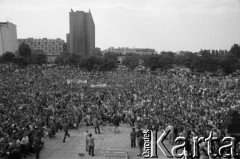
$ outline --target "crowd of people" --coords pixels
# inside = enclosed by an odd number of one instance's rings
[[[214,76],[204,73],[199,74],[186,72],[144,72],[122,70],[118,70],[107,72],[85,72],[78,68],[67,66],[41,66],[31,65],[25,68],[20,68],[13,65],[0,65],[0,156],[17,159],[26,156],[30,153],[37,153],[36,157],[39,158],[39,152],[42,148],[44,144],[44,130],[49,130],[50,137],[59,130],[64,129],[65,133],[65,137],[69,135],[66,131],[66,122],[69,127],[76,128],[81,121],[89,125],[94,123],[96,133],[100,133],[99,127],[96,122],[96,118],[102,122],[113,122],[116,127],[116,133],[120,121],[128,123],[133,127],[139,128],[156,129],[172,129],[171,142],[173,145],[175,137],[179,135],[184,135],[190,138],[194,136],[201,136],[208,137],[210,131],[214,131],[219,139],[230,134],[223,127],[224,120],[227,111],[232,108],[239,110],[240,98],[237,78],[230,76]],[[206,156],[206,145],[200,150],[200,154]],[[132,143],[133,148],[136,143]],[[112,119],[113,116],[117,118]]]

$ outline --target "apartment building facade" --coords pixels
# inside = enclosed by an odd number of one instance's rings
[[[44,38],[40,39],[28,38],[26,39],[18,39],[18,44],[24,43],[29,45],[33,53],[34,52],[42,51],[47,55],[49,63],[50,62],[53,62],[58,55],[63,52],[65,43],[64,40],[63,40],[59,38],[55,39],[50,39]]]

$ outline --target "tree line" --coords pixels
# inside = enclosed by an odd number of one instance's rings
[[[117,56],[114,54],[108,53],[102,56],[98,56],[82,57],[79,55],[77,54],[63,53],[55,59],[55,63],[59,65],[67,65],[76,66],[82,68],[83,70],[90,71],[109,71],[113,70],[117,68]]]
[[[138,61],[141,60],[143,61],[143,66],[149,68],[153,71],[158,69],[162,70],[166,70],[175,66],[180,66],[188,68],[192,71],[197,72],[212,72],[212,73],[220,71],[225,73],[226,74],[230,74],[238,70],[240,70],[240,45],[236,44],[234,44],[229,51],[225,50],[200,50],[199,52],[195,53],[187,51],[183,51],[178,54],[171,52],[161,52],[161,54],[148,55],[144,55],[140,56],[135,54],[130,54],[126,55],[123,64],[129,68],[133,70],[134,69],[138,66]]]
[[[146,55],[130,54],[122,55],[123,59],[122,64],[130,70],[135,70],[139,65],[140,60],[143,66],[153,71],[158,69],[162,70],[166,70],[175,66],[179,66],[186,67],[195,72],[214,72],[221,71],[227,74],[232,73],[240,69],[240,45],[234,44],[229,51],[225,50],[201,50],[195,53],[187,51],[183,51],[178,54],[170,51],[166,52],[164,51],[159,54]],[[64,52],[57,57],[54,62],[59,65],[70,65],[78,67],[88,71],[110,71],[116,69],[118,65],[118,59],[119,55],[109,52],[103,55],[99,56],[82,57],[77,54],[72,54]],[[29,64],[42,64],[47,63],[47,56],[42,52],[32,52],[28,44],[22,43],[18,49],[18,53],[16,54],[9,52],[7,52],[0,57],[0,63],[15,63],[21,66],[25,66]]]
[[[72,54],[64,52],[63,52],[55,59],[54,63],[60,65],[69,65],[79,67],[87,71],[109,71],[113,70],[117,68],[117,56],[113,54],[106,54],[103,56],[95,56],[85,57],[83,58],[77,54]],[[13,63],[18,65],[22,67],[24,67],[30,64],[46,64],[48,63],[46,54],[42,51],[40,50],[36,51],[32,51],[29,46],[28,44],[23,43],[19,45],[18,51],[17,53],[7,52],[0,56],[0,63]]]
[[[22,43],[21,45],[20,43],[17,53],[7,52],[3,54],[0,58],[0,62],[3,63],[14,63],[18,65],[23,67],[28,65],[29,64],[42,64],[47,63],[47,58],[46,54],[42,51],[32,51],[29,46],[28,44]]]

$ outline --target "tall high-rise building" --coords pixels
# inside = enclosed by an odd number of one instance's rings
[[[14,53],[18,50],[17,35],[16,25],[9,22],[0,22],[0,56],[5,53],[7,52],[11,52]]]
[[[69,13],[70,25],[70,53],[75,53],[81,55],[82,57],[91,56],[93,53],[94,48],[95,50],[95,25],[93,20],[92,15],[90,11],[88,13],[83,11],[75,11],[77,12],[72,11]]]

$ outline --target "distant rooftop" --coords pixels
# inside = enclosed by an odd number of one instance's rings
[[[2,26],[6,25],[5,26],[9,24],[13,25],[17,26],[16,25],[10,22],[0,22],[1,27]]]

